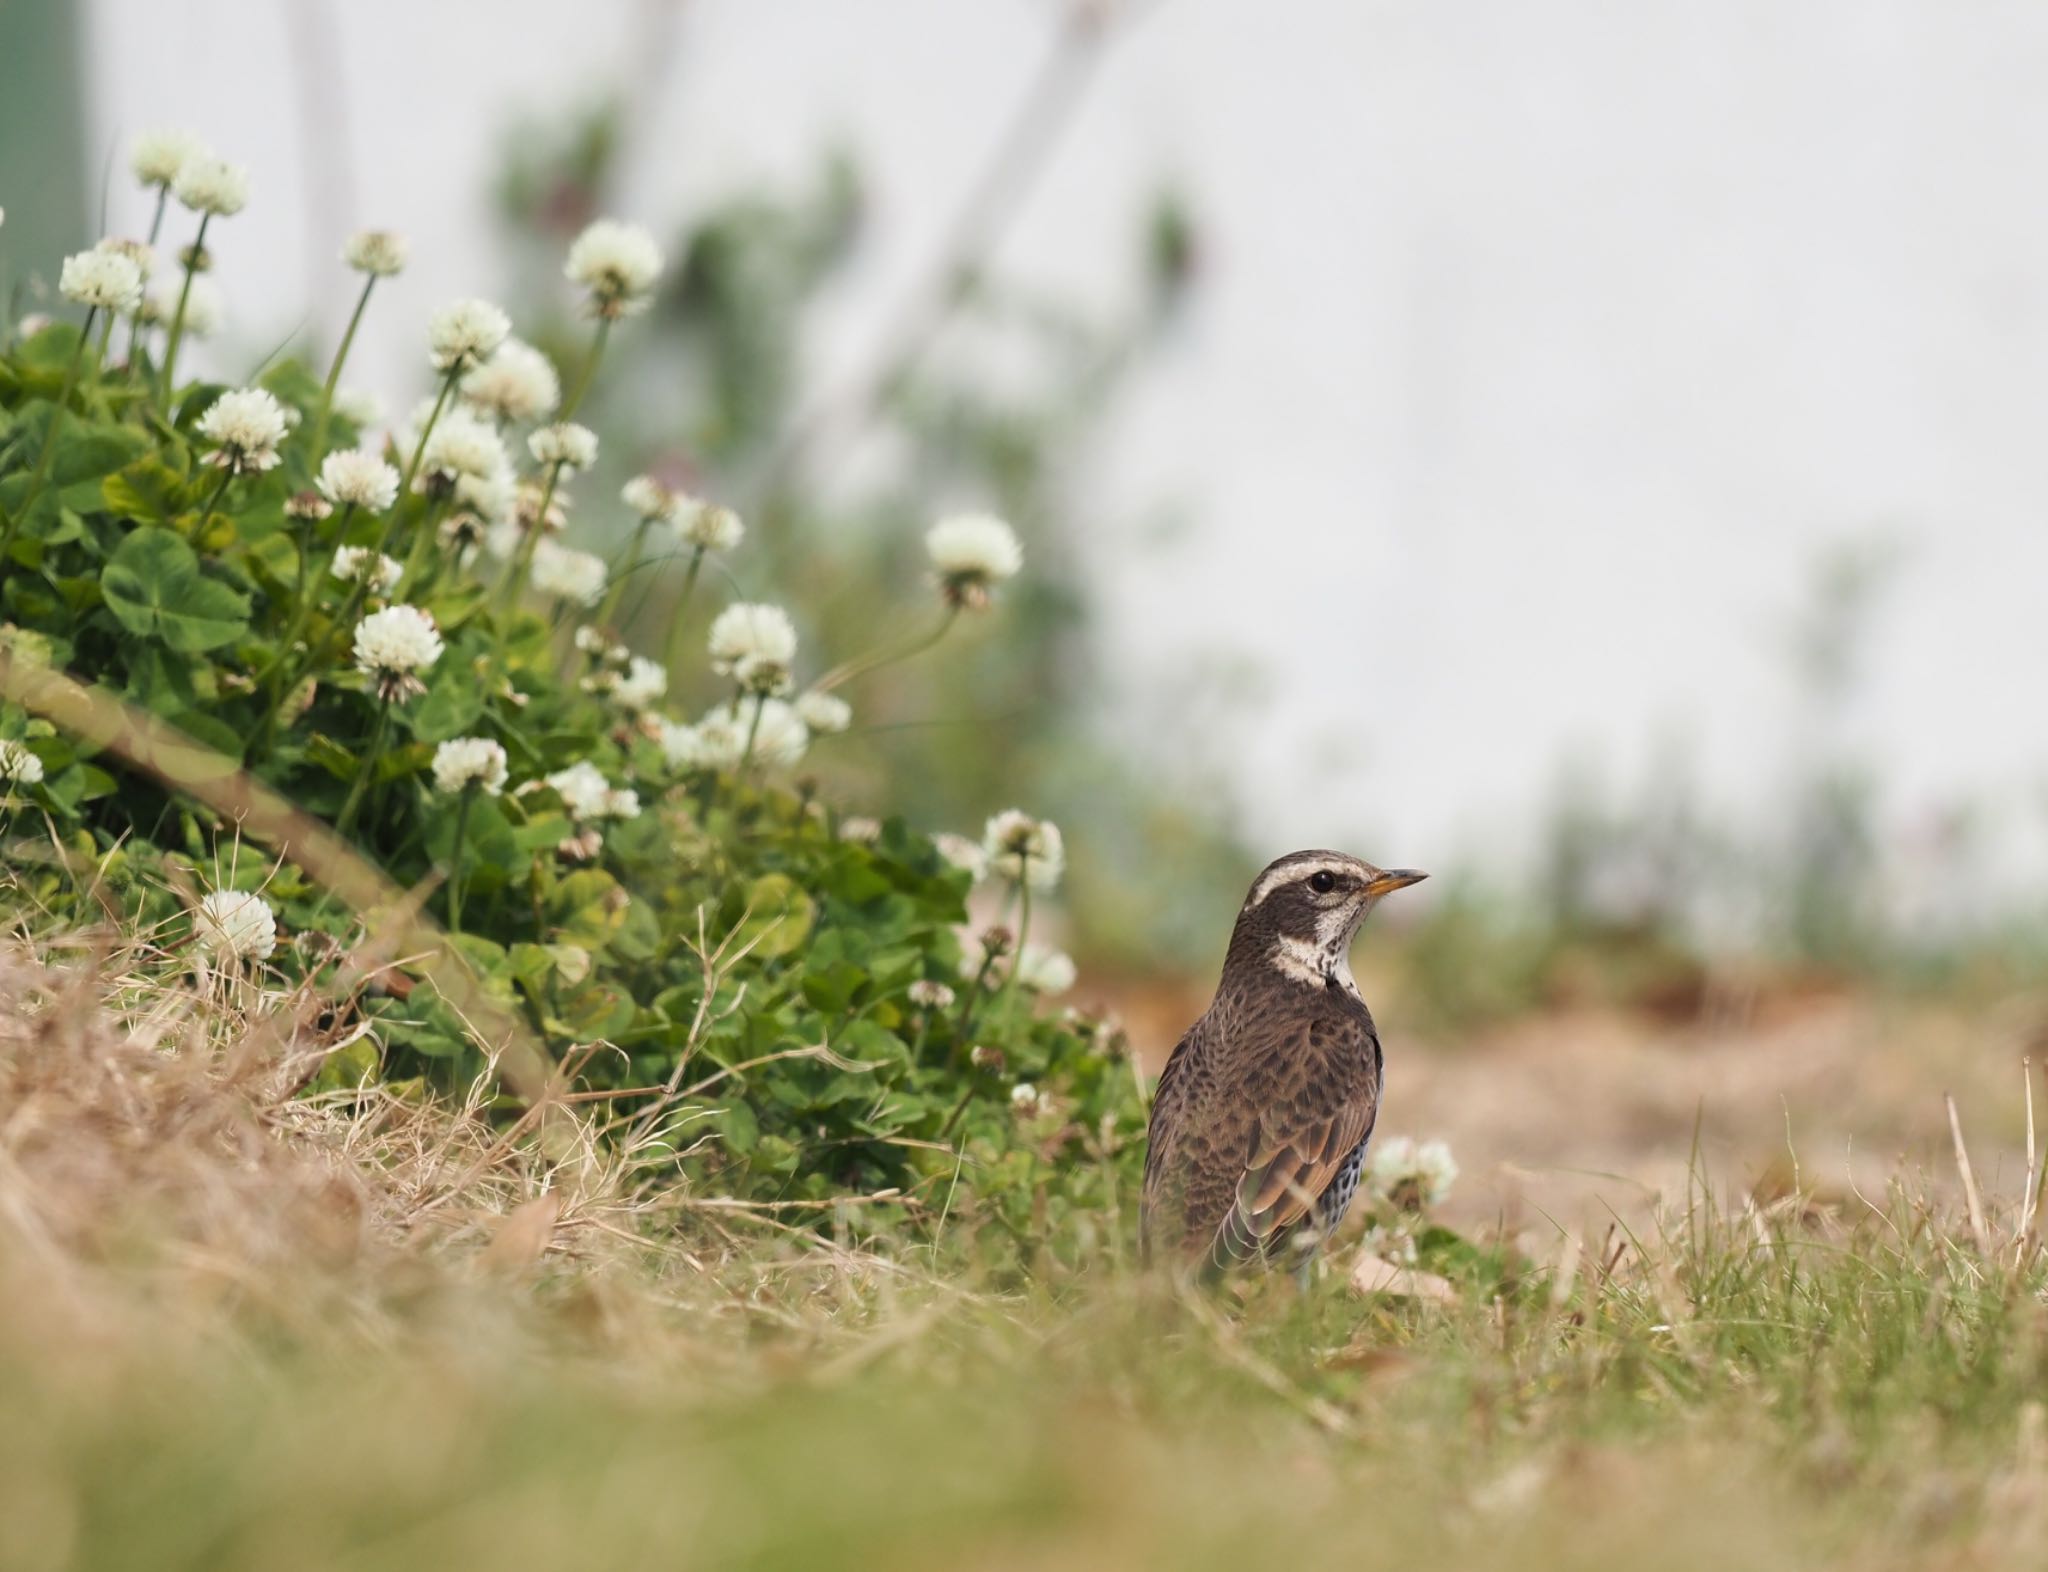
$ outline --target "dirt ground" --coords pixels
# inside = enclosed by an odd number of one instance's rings
[[[2024,1061],[2048,1066],[2048,1007],[2035,997],[1977,1009],[1832,991],[1719,1006],[1714,1017],[1675,1022],[1606,1011],[1547,1013],[1453,1037],[1431,1037],[1405,1024],[1398,992],[1368,985],[1385,1044],[1388,1082],[1378,1133],[1447,1140],[1462,1172],[1442,1215],[1455,1226],[1478,1228],[1505,1221],[1534,1246],[1561,1226],[1598,1238],[1617,1216],[1638,1227],[1663,1203],[1682,1203],[1695,1144],[1718,1197],[1775,1196],[1797,1181],[1827,1203],[1850,1209],[1881,1198],[1901,1167],[1924,1174],[1936,1189],[1960,1188],[1944,1093],[1953,1093],[1984,1204],[2015,1203],[2025,1187],[2027,1128]],[[1183,1028],[1206,1004],[1207,987],[1110,992],[1144,1065],[1155,1074]],[[2035,1115],[2048,1145],[2048,1077],[2035,1082]]]

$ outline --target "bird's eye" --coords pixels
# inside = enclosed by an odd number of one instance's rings
[[[1336,884],[1335,876],[1326,869],[1313,874],[1308,882],[1312,890],[1319,894],[1330,892]]]

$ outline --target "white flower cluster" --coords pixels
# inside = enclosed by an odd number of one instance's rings
[[[394,232],[385,230],[365,230],[352,235],[344,247],[343,259],[348,268],[376,277],[395,275],[402,271],[408,261],[409,247],[404,237]]]
[[[983,847],[990,870],[1013,882],[1025,884],[1033,889],[1050,890],[1057,885],[1064,869],[1064,840],[1056,823],[1037,819],[1015,808],[992,816],[985,828]]]
[[[137,138],[131,148],[130,167],[139,182],[145,186],[167,189],[173,185],[187,162],[205,154],[204,145],[196,135],[180,129],[166,128],[144,133]]]
[[[633,314],[645,308],[664,264],[661,251],[647,231],[638,226],[603,218],[588,225],[572,244],[565,263],[564,276],[587,291],[587,303],[593,315],[612,319]]]
[[[363,617],[354,634],[353,651],[356,668],[374,681],[381,697],[387,702],[399,702],[425,690],[417,674],[436,664],[445,647],[431,616],[417,607],[400,603]]]
[[[787,613],[773,605],[737,602],[727,606],[711,624],[708,646],[714,672],[731,677],[749,693],[776,695],[786,692],[791,682],[791,670],[798,642],[795,628]]]
[[[942,1011],[952,1006],[956,997],[955,991],[945,983],[934,980],[921,978],[910,983],[907,993],[910,1002],[924,1009]]]
[[[22,744],[10,739],[0,741],[0,780],[25,785],[37,784],[43,780],[45,771],[41,759]]]
[[[251,388],[225,392],[204,412],[197,425],[198,434],[217,448],[208,461],[237,473],[268,471],[280,461],[276,448],[290,430],[286,411],[267,390]]]
[[[1385,1137],[1369,1150],[1368,1174],[1373,1191],[1401,1210],[1422,1211],[1443,1201],[1460,1171],[1446,1142],[1437,1139],[1419,1143],[1409,1137]]]
[[[733,509],[717,504],[699,503],[680,514],[675,527],[681,544],[710,552],[729,553],[738,546],[745,533],[745,527],[739,515]]]
[[[954,867],[968,872],[973,882],[977,883],[986,878],[989,870],[989,856],[983,844],[967,836],[951,833],[941,833],[933,837],[935,848],[946,861]]]
[[[194,919],[194,938],[200,949],[221,960],[266,960],[276,949],[276,925],[274,911],[262,897],[246,892],[225,890],[208,893],[201,901]]]
[[[535,543],[531,563],[531,585],[541,595],[586,607],[594,605],[603,598],[609,577],[608,567],[604,560],[594,554],[563,546],[544,537]]]
[[[811,734],[792,706],[781,699],[765,698],[714,707],[694,727],[663,722],[659,741],[668,764],[676,768],[733,770],[751,761],[786,767],[799,762],[808,747]]]
[[[1010,525],[986,513],[947,517],[934,524],[926,535],[926,547],[948,605],[972,610],[986,607],[992,586],[1015,575],[1023,565],[1022,547]]]
[[[95,310],[103,309],[124,314],[134,310],[141,301],[143,289],[143,270],[133,257],[102,244],[67,257],[61,265],[59,287],[65,299]]]
[[[508,771],[506,751],[498,742],[478,737],[461,737],[439,743],[433,756],[432,771],[437,790],[453,795],[475,786],[490,795],[498,795],[506,783]]]
[[[632,819],[640,813],[640,806],[637,791],[613,787],[600,770],[587,760],[575,764],[543,777],[543,784],[555,790],[573,819],[584,822],[606,819]]]
[[[375,453],[361,450],[340,449],[328,454],[322,462],[318,484],[320,490],[334,505],[359,507],[374,514],[388,511],[396,502],[400,478],[397,470]]]
[[[851,723],[852,711],[848,702],[828,692],[810,691],[799,697],[794,706],[798,716],[813,733],[835,734],[845,732]]]
[[[404,573],[403,564],[391,557],[364,546],[341,546],[335,552],[329,568],[332,576],[347,583],[363,582],[370,594],[381,596],[396,588]]]
[[[1074,962],[1064,951],[1027,944],[1015,964],[1016,978],[1019,985],[1031,992],[1049,997],[1060,995],[1070,990],[1077,980],[1077,970]]]
[[[181,163],[171,188],[178,201],[190,210],[213,216],[231,216],[242,210],[248,200],[248,178],[246,170],[198,150]]]
[[[510,320],[497,305],[478,299],[461,299],[436,311],[429,323],[430,359],[438,372],[468,371],[490,359],[510,335]]]
[[[504,518],[513,507],[515,492],[512,461],[496,428],[465,408],[446,409],[434,424],[423,449],[417,490],[451,492],[458,503],[493,521]]]
[[[554,411],[561,399],[560,379],[554,366],[545,354],[520,339],[508,337],[489,360],[467,372],[459,385],[463,398],[474,410],[497,422],[523,422],[545,417]]]
[[[598,450],[598,437],[588,428],[572,422],[564,422],[542,427],[528,437],[528,448],[537,464],[558,466],[565,477],[587,469],[595,462]]]
[[[610,690],[613,698],[628,709],[638,711],[650,708],[666,694],[668,683],[667,670],[659,663],[637,654],[630,657],[626,672],[619,677]]]

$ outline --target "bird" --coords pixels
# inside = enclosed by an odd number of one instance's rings
[[[1341,1220],[1356,1190],[1383,1093],[1383,1056],[1377,1028],[1350,969],[1349,952],[1360,926],[1381,897],[1427,877],[1415,869],[1384,869],[1340,852],[1310,849],[1279,858],[1257,875],[1237,916],[1214,999],[1178,1043],[1159,1078],[1150,1112],[1141,1207],[1141,1247],[1145,1258],[1187,1275],[1214,1277],[1234,1267],[1289,1259],[1304,1270]]]

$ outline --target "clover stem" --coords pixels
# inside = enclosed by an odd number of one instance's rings
[[[653,521],[648,518],[642,518],[611,577],[610,586],[600,607],[597,620],[601,625],[610,626],[626,587],[627,579],[637,566],[641,549]]]
[[[96,308],[90,308],[83,326],[58,399],[45,433],[36,464],[22,501],[0,531],[0,572],[4,572],[7,559],[21,524],[27,517],[39,495],[48,473],[55,448],[55,440],[77,383]]]
[[[683,638],[686,627],[684,615],[699,577],[706,550],[702,544],[694,550],[687,568],[683,585],[671,614],[668,663],[672,688],[680,684],[684,649]]]
[[[449,370],[442,382],[426,422],[422,428],[402,478],[393,512],[393,519],[411,492],[427,443],[442,412],[448,397],[463,371],[459,364]]]
[[[161,376],[159,401],[167,412],[174,383],[176,359],[182,338],[192,283],[203,255],[204,239],[212,213],[203,213],[195,239],[188,253],[179,295],[169,330]]]
[[[599,320],[590,351],[575,385],[559,412],[559,420],[566,421],[573,417],[590,387],[605,349],[612,322],[611,316],[601,316]]]
[[[381,694],[370,744],[362,758],[356,779],[335,824],[335,834],[344,837],[348,834],[364,798],[371,778],[381,757],[390,719],[390,701]]]
[[[460,934],[461,928],[463,853],[467,824],[473,799],[478,788],[473,780],[463,788],[458,801],[451,853],[448,890],[448,926],[451,934]]]
[[[311,450],[313,462],[317,465],[324,454],[324,443],[330,417],[332,403],[339,379],[377,279],[377,274],[368,274],[333,360],[323,387],[315,422]]]
[[[564,465],[559,459],[549,466],[547,476],[531,528],[520,541],[518,549],[508,563],[498,591],[505,610],[516,609],[519,598],[526,584],[539,541],[546,532],[546,517]]]
[[[768,696],[765,691],[755,696],[754,711],[750,720],[740,766],[740,774],[746,774],[753,761],[753,754]]]
[[[853,658],[833,670],[813,684],[813,691],[826,692],[854,678],[913,657],[935,646],[944,638],[959,616],[959,606],[949,606],[936,626],[930,632],[893,646],[886,646],[865,656]]]
[[[110,309],[106,314],[101,326],[101,331],[95,358],[94,373],[95,385],[104,378],[106,360],[116,318]]]
[[[1014,1012],[1013,1000],[1022,968],[1025,946],[1030,929],[1031,913],[1030,887],[1028,881],[1028,856],[1020,854],[1020,865],[1017,889],[1020,903],[1017,933],[1009,970],[1004,980],[998,1003],[998,1010],[1007,1025]]]

